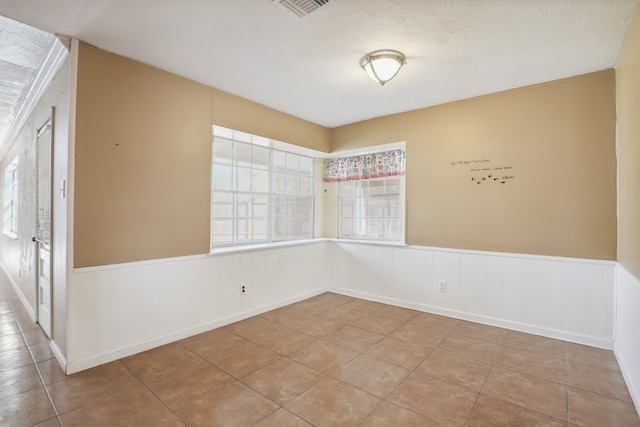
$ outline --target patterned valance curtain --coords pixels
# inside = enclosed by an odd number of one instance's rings
[[[399,149],[384,152],[374,153],[342,158],[326,160],[324,166],[324,174],[323,181],[328,182],[336,182],[356,180],[363,180],[375,178],[394,176],[400,176],[405,174],[405,162],[406,156],[404,150]]]

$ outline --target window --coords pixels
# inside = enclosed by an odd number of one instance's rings
[[[233,131],[215,126],[214,130],[212,184],[212,210],[211,243],[212,247],[242,244],[262,243],[287,240],[313,238],[313,230],[314,158],[273,148],[269,144],[274,142],[262,138]]]
[[[17,238],[18,220],[18,156],[5,168],[4,190],[4,220],[3,231],[14,239]]]
[[[357,181],[339,182],[338,225],[340,238],[386,240],[400,241],[401,235],[401,178],[397,177],[381,178]]]
[[[346,158],[332,159],[325,162],[324,181],[338,183],[338,226],[337,234],[339,238],[369,240],[396,241],[404,241],[403,221],[405,157],[404,149],[396,149],[389,151],[358,155]]]

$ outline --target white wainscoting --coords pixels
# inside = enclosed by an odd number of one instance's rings
[[[320,241],[292,246],[117,265],[94,268],[78,269],[72,274],[69,292],[69,333],[67,359],[67,374],[79,371],[208,330],[322,293],[327,289],[325,264],[328,241]],[[244,294],[240,291],[243,285],[247,288]]]
[[[615,262],[554,257],[455,250],[412,246],[398,247],[332,241],[329,253],[331,274],[330,291],[453,317],[608,349],[613,349],[613,339]],[[439,281],[446,281],[447,292],[439,292]]]
[[[619,264],[617,270],[615,300],[616,298],[615,337],[615,346],[614,350],[630,393],[636,408],[640,412],[640,281]]]

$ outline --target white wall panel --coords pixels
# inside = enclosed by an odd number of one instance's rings
[[[67,372],[72,373],[245,318],[326,291],[327,283],[325,240],[313,243],[280,248],[235,252],[211,256],[202,256],[83,269],[73,272],[69,294],[72,299],[69,315],[70,322]],[[243,285],[247,288],[244,294],[240,291]]]
[[[332,290],[369,299],[396,304],[436,313],[605,348],[613,348],[613,290],[615,263],[606,261],[478,252],[419,247],[400,247],[378,246],[362,243],[332,241],[329,263],[337,266],[330,280]],[[447,281],[447,292],[439,292],[439,281]]]
[[[623,267],[619,265],[616,272],[616,288],[615,292],[616,308],[615,331],[615,353],[636,408],[640,411],[640,285],[640,280],[632,275]]]

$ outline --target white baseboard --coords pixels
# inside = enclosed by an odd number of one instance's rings
[[[67,360],[63,353],[54,340],[50,340],[49,345],[50,343],[50,348],[52,351],[56,359],[65,372],[66,373]]]
[[[129,356],[157,347],[196,335],[217,328],[285,306],[323,293],[327,291],[324,287],[312,291],[282,300],[278,302],[261,306],[254,309],[239,313],[188,329],[169,335],[157,338],[113,351],[106,352],[87,359],[66,363],[66,373],[71,374]]]
[[[22,303],[25,309],[29,315],[31,319],[35,322],[37,322],[37,315],[34,307],[29,304],[28,300],[3,263],[0,260],[0,266],[5,274]]]
[[[589,336],[533,325],[465,312],[402,300],[395,299],[367,293],[338,288],[331,288],[329,291],[366,300],[413,309],[420,311],[449,317],[517,331],[571,342],[611,350],[613,347],[613,342],[602,338]]]
[[[614,344],[614,352],[629,392],[637,412],[640,413],[640,390],[637,389],[633,380],[627,368],[627,362],[624,358],[617,344]]]

